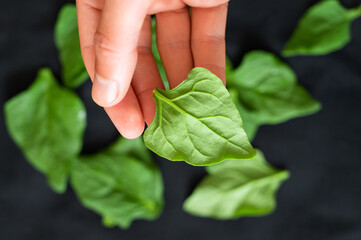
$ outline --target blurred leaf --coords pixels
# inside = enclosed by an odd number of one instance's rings
[[[241,161],[231,160],[207,167],[209,175],[204,178],[189,197],[185,201],[183,207],[185,211],[193,215],[225,220],[228,219],[235,219],[244,216],[259,216],[269,214],[275,209],[276,203],[275,198],[276,192],[280,186],[289,176],[289,172],[285,170],[278,170],[271,167],[265,160],[261,151],[257,150],[257,156],[253,159]]]
[[[168,91],[158,89],[153,92],[157,107],[154,122],[145,130],[144,137],[146,146],[159,155],[172,161],[185,161],[191,165],[200,166],[214,164],[229,159],[244,159],[251,158],[256,154],[248,140],[246,135],[242,127],[242,121],[237,110],[221,80],[209,70],[197,67],[190,71],[188,78],[175,88]]]
[[[163,185],[161,173],[157,166],[153,161],[141,138],[130,140],[121,137],[116,143],[109,148],[97,154],[89,156],[83,156],[76,162],[71,175],[71,182],[75,192],[83,205],[103,216],[103,224],[108,227],[117,226],[124,228],[128,228],[134,219],[145,219],[152,220],[158,217],[162,210],[163,206]]]
[[[249,140],[249,142],[253,140],[258,130],[260,124],[257,121],[255,116],[249,111],[245,108],[239,100],[238,91],[234,89],[230,88],[229,91],[232,99],[239,112],[242,119],[243,124],[243,128],[246,133]]]
[[[166,90],[168,90],[170,89],[169,84],[164,67],[161,60],[158,50],[156,40],[156,22],[154,18],[152,20],[152,51],[157,64],[160,75]]]
[[[308,55],[321,55],[329,53],[342,48],[350,41],[350,25],[353,20],[361,16],[361,7],[354,9],[346,9],[340,4],[338,0],[326,0],[318,3],[311,7],[300,20],[298,25],[292,36],[283,51],[283,56]]]
[[[253,123],[247,125],[277,124],[286,121],[290,119],[315,113],[320,110],[321,105],[310,96],[306,90],[297,83],[296,75],[290,67],[275,56],[273,54],[261,51],[253,51],[246,54],[241,65],[234,71],[233,76],[234,80],[231,89],[238,90],[238,97],[240,105],[241,116],[244,118],[244,123],[248,119],[252,119]],[[248,118],[247,114],[253,115]]]
[[[76,8],[74,4],[66,4],[61,10],[58,17],[55,27],[55,40],[59,53],[62,66],[62,73],[63,81],[66,86],[71,88],[75,88],[79,86],[89,78],[88,74],[84,65],[81,53],[77,21]]]
[[[36,169],[45,174],[51,187],[58,193],[64,192],[66,188],[67,177],[73,162],[81,150],[82,144],[82,139],[86,123],[86,114],[85,109],[80,99],[72,92],[59,86],[49,69],[41,69],[35,81],[28,90],[24,91],[8,101],[5,106],[6,121],[9,132],[12,137],[24,153],[28,160]]]

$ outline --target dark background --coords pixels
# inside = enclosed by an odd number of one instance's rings
[[[261,128],[254,142],[254,146],[261,148],[269,161],[276,166],[291,170],[291,177],[281,188],[277,196],[278,206],[274,214],[259,218],[244,218],[233,221],[219,221],[194,217],[182,211],[182,203],[196,184],[205,174],[203,169],[159,159],[165,182],[165,209],[159,219],[153,222],[135,221],[129,230],[109,229],[102,226],[100,217],[81,206],[70,187],[64,195],[58,195],[51,191],[42,175],[29,165],[7,133],[4,122],[3,110],[0,114],[0,239],[8,240],[57,239],[85,239],[90,240],[111,239],[194,239],[291,240],[295,239],[320,240],[361,240],[361,234],[361,36],[361,19],[352,24],[352,41],[342,50],[326,56],[289,58],[285,60],[296,72],[300,81],[323,106],[322,111],[309,117],[299,118],[277,126],[265,126]],[[34,79],[39,68],[49,65],[60,78],[60,66],[53,40],[53,28],[58,11],[64,3],[73,1],[57,0],[2,1],[0,9],[0,101],[1,108],[7,99],[26,89]],[[310,0],[232,0],[230,4],[227,34],[227,52],[235,65],[239,64],[244,54],[250,50],[259,49],[279,53],[305,10],[318,1]],[[103,111],[93,103],[90,96],[91,85],[88,81],[78,91],[86,105],[88,113],[88,125],[85,136],[84,152],[95,152],[113,141],[118,135]],[[350,6],[355,6],[360,1],[344,1]]]

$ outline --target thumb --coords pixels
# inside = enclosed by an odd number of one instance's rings
[[[97,104],[104,107],[109,107],[113,106],[121,101],[128,91],[135,68],[137,60],[137,45],[140,31],[150,4],[150,0],[105,0],[98,28],[94,38],[95,62],[95,73],[92,92],[92,97]]]

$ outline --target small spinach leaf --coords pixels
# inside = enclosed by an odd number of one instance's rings
[[[66,4],[61,10],[58,17],[55,27],[55,40],[59,53],[62,66],[62,73],[63,81],[66,86],[71,88],[75,88],[82,84],[89,77],[85,67],[83,61],[80,48],[80,44],[78,30],[76,8],[74,4]]]
[[[24,153],[28,160],[36,169],[45,174],[51,187],[58,193],[65,192],[67,177],[73,162],[80,152],[82,145],[82,138],[86,123],[86,114],[85,109],[81,101],[76,94],[59,86],[49,69],[41,69],[35,81],[29,89],[9,100],[5,106],[6,121],[9,132],[12,137]]]
[[[347,10],[340,4],[338,0],[326,0],[318,3],[311,7],[300,20],[298,25],[283,51],[283,56],[308,55],[321,55],[329,53],[342,48],[350,41],[350,25],[353,20],[361,16],[361,7],[354,9]]]
[[[163,206],[163,185],[161,173],[157,166],[153,161],[141,138],[130,140],[121,137],[116,143],[109,148],[94,155],[88,156],[81,156],[79,160],[75,163],[71,176],[71,183],[78,197],[82,204],[100,214],[103,218],[103,224],[108,227],[118,226],[122,228],[128,228],[134,219],[143,219],[152,220],[158,217],[162,210]]]
[[[285,170],[277,170],[267,164],[262,153],[257,149],[257,156],[253,159],[241,161],[229,160],[206,168],[210,174],[204,178],[189,197],[185,201],[183,207],[185,211],[193,215],[218,219],[235,219],[244,216],[259,216],[271,213],[275,208],[276,204],[275,199],[275,194],[283,181],[289,177],[289,172]]]
[[[173,161],[185,161],[192,165],[199,166],[208,165],[220,162],[227,159],[244,159],[253,157],[255,152],[248,140],[246,135],[242,127],[242,120],[228,92],[219,78],[208,70],[203,68],[194,68],[189,74],[187,79],[175,88],[169,91],[165,91],[158,89],[153,92],[157,107],[155,118],[153,122],[145,132],[144,137],[145,143],[147,147],[159,155]]]
[[[297,83],[296,75],[290,67],[275,56],[273,54],[261,51],[253,51],[246,54],[240,66],[233,72],[233,83],[230,88],[238,91],[238,98],[240,103],[244,109],[245,114],[252,114],[252,120],[259,125],[264,124],[277,124],[293,118],[308,115],[314,113],[320,110],[321,105],[311,97],[305,89]]]

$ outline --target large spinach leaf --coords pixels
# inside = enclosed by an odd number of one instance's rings
[[[157,166],[153,161],[141,138],[130,140],[121,137],[116,143],[109,148],[94,155],[88,156],[83,156],[75,164],[71,176],[71,183],[79,199],[83,205],[102,215],[104,224],[109,227],[114,226],[118,226],[122,228],[128,228],[134,219],[145,219],[152,220],[158,217],[163,207],[163,185],[161,173]]]
[[[198,166],[208,165],[220,162],[227,159],[244,159],[253,157],[255,152],[248,140],[246,135],[242,127],[242,120],[228,92],[219,78],[208,70],[203,68],[194,68],[189,74],[187,79],[175,88],[169,91],[165,91],[158,89],[154,91],[154,97],[156,101],[157,108],[155,118],[153,122],[144,133],[144,138],[146,146],[159,155],[173,161],[185,161],[190,164]]]
[[[205,177],[192,193],[186,200],[183,207],[185,211],[193,215],[221,219],[235,219],[244,216],[258,216],[268,214],[274,210],[276,205],[275,196],[276,192],[284,180],[289,177],[289,172],[285,170],[277,170],[267,164],[262,153],[257,149],[257,156],[253,159],[241,161],[230,160],[211,166],[206,167],[209,175]]]
[[[354,9],[347,10],[340,4],[338,0],[326,0],[318,3],[311,7],[300,20],[298,25],[283,51],[283,56],[306,55],[320,55],[327,54],[336,50],[340,49],[350,41],[350,25],[353,20],[361,16],[361,7]]]
[[[66,188],[67,177],[73,163],[81,150],[83,133],[86,123],[86,114],[85,109],[81,101],[76,94],[59,86],[49,69],[41,69],[35,81],[29,89],[11,99],[6,103],[5,108],[6,121],[9,132],[12,137],[24,153],[30,163],[38,170],[45,174],[51,187],[58,193],[64,192]]]
[[[74,4],[68,4],[63,7],[60,12],[55,26],[55,40],[59,53],[60,59],[62,66],[62,75],[64,84],[68,87],[74,88],[79,86],[86,80],[88,79],[88,74],[84,65],[81,53],[78,29],[77,20],[76,8]]]

